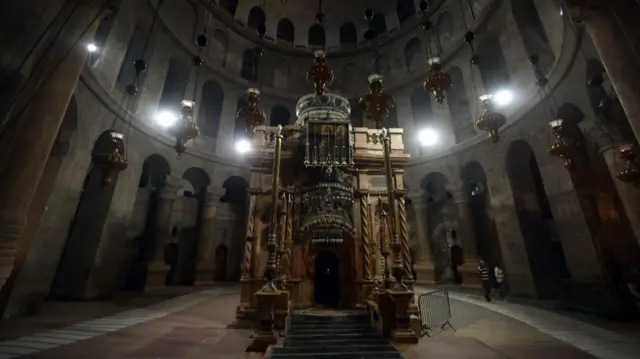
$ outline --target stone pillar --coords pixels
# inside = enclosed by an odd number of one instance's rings
[[[403,136],[403,142],[405,146],[405,151],[413,155],[419,155],[419,145],[416,133],[421,129],[417,128],[413,114],[411,102],[411,94],[403,92],[396,97],[396,109],[398,117],[398,125],[404,129]]]
[[[91,22],[98,14],[98,8],[90,1],[83,1],[70,18],[59,36],[54,42],[47,59],[33,70],[34,76],[30,82],[26,83],[22,94],[17,100],[8,118],[16,123],[0,140],[4,161],[0,162],[0,241],[0,286],[4,286],[12,271],[18,243],[24,229],[28,210],[64,116],[79,75],[85,64],[87,56],[86,45],[93,36],[98,21]]]
[[[179,179],[173,177],[167,176],[161,188],[158,189],[156,214],[154,219],[154,230],[152,248],[151,252],[152,256],[146,264],[146,274],[145,289],[150,289],[164,286],[167,274],[171,268],[165,261],[165,248],[171,236],[171,220],[173,208],[177,193],[181,186]]]
[[[435,283],[435,270],[429,244],[430,236],[428,232],[427,217],[427,207],[426,194],[422,191],[412,194],[410,197],[414,207],[415,217],[416,239],[418,250],[417,256],[414,267],[417,279],[415,278],[417,284],[431,284]]]
[[[452,192],[458,222],[457,235],[457,239],[462,246],[463,250],[463,263],[457,268],[462,277],[462,284],[477,287],[479,280],[476,271],[477,254],[476,251],[476,240],[472,220],[470,216],[469,192],[465,189],[461,188]]]
[[[235,130],[235,126],[237,107],[237,102],[240,97],[242,97],[242,93],[232,88],[225,88],[225,99],[223,103],[218,132],[216,140],[216,155],[224,157],[234,157],[236,154],[234,150]]]
[[[442,105],[432,100],[433,117],[437,124],[438,128],[434,129],[441,134],[441,139],[439,142],[438,147],[442,149],[447,149],[451,146],[456,144],[455,132],[453,127],[452,118],[447,100],[446,98]]]
[[[640,139],[640,99],[640,83],[636,79],[640,77],[640,68],[637,63],[637,57],[634,56],[634,52],[629,43],[627,37],[620,33],[619,28],[620,27],[615,15],[607,5],[589,6],[590,2],[582,0],[566,0],[566,4],[570,11],[571,16],[578,22],[583,23],[590,36],[629,121],[637,139]]]
[[[206,192],[203,205],[201,211],[201,216],[200,229],[198,237],[198,248],[196,270],[195,285],[206,285],[213,284],[214,280],[214,275],[217,265],[214,261],[213,254],[215,238],[215,232],[216,212],[219,205],[222,194]]]

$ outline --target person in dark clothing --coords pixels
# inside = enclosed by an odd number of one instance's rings
[[[493,285],[491,278],[489,266],[481,259],[478,264],[477,268],[477,272],[480,280],[485,299],[487,302],[491,302],[491,293]]]

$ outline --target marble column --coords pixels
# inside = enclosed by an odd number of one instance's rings
[[[476,286],[479,282],[476,272],[477,253],[476,252],[476,240],[471,215],[469,197],[469,192],[463,188],[452,191],[458,221],[457,238],[463,249],[463,262],[458,268],[462,278],[462,284]]]
[[[416,242],[418,246],[417,257],[415,261],[414,269],[416,272],[416,283],[421,284],[431,284],[435,283],[435,270],[432,256],[429,244],[429,237],[427,221],[427,205],[426,194],[422,191],[408,196],[412,202],[414,209],[416,224],[415,222],[416,234]]]
[[[151,251],[152,255],[145,264],[146,268],[146,274],[145,289],[150,289],[165,286],[166,275],[169,271],[170,267],[164,260],[166,246],[171,236],[172,227],[171,222],[173,207],[178,191],[181,187],[180,179],[173,177],[167,176],[164,181],[163,185],[158,190],[156,207],[157,206],[155,218],[153,218],[154,226],[153,242],[151,246]]]
[[[195,285],[203,285],[212,284],[214,280],[214,275],[216,268],[216,264],[214,261],[213,256],[215,237],[215,232],[216,212],[219,205],[222,194],[215,192],[206,192],[203,205],[201,211],[201,216],[200,229],[198,237],[198,247],[196,269],[196,274]]]
[[[23,94],[17,99],[8,119],[16,123],[0,140],[4,161],[0,162],[0,251],[0,286],[4,286],[12,271],[19,239],[23,233],[29,207],[37,187],[75,87],[79,75],[85,64],[87,53],[85,45],[92,38],[98,21],[91,22],[98,14],[98,8],[90,1],[81,3],[71,17],[57,39],[53,43],[46,60],[32,70],[35,75],[31,81],[25,84]]]

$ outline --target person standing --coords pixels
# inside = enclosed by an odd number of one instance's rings
[[[496,264],[494,268],[495,285],[495,289],[496,289],[500,299],[505,300],[506,296],[506,284],[504,280],[504,272],[502,268],[501,268],[499,264]]]
[[[480,260],[477,267],[477,271],[481,284],[485,300],[490,303],[491,299],[492,283],[490,273],[490,269],[488,265],[481,259]]]

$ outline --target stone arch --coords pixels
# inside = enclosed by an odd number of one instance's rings
[[[412,72],[417,70],[423,66],[426,62],[424,49],[423,45],[418,37],[413,37],[406,43],[404,51],[405,59],[405,63],[407,67],[408,71]]]
[[[451,116],[456,142],[461,142],[472,137],[475,133],[470,104],[465,87],[462,70],[458,67],[453,67],[448,70],[452,80],[452,87],[447,90],[449,111]]]
[[[437,45],[440,52],[444,51],[443,50],[443,45],[449,41],[453,35],[454,31],[454,20],[452,14],[449,12],[444,12],[440,14],[436,23],[436,33]]]
[[[282,60],[283,61],[279,61],[275,67],[273,75],[273,87],[281,90],[285,90],[290,88],[291,74],[291,68],[286,61]]]
[[[153,190],[160,188],[164,183],[166,176],[171,173],[171,168],[169,163],[164,156],[158,154],[154,154],[147,157],[143,163],[143,169],[139,181],[138,188],[145,188]]]
[[[541,298],[553,297],[550,284],[555,283],[570,276],[561,242],[557,239],[555,223],[536,158],[532,148],[525,140],[516,140],[510,144],[506,154],[505,165],[508,179],[511,189],[516,213],[537,295]]]
[[[405,21],[416,15],[416,9],[413,0],[398,0],[396,3],[396,13],[398,17],[399,23],[401,24]]]
[[[376,12],[370,24],[370,28],[375,31],[376,35],[381,35],[387,33],[387,29],[386,18],[384,14],[380,12]]]
[[[350,45],[357,44],[358,39],[357,35],[357,31],[355,25],[351,21],[346,23],[342,24],[339,31],[340,45]]]
[[[288,109],[281,105],[277,105],[273,107],[270,116],[270,126],[279,126],[277,125],[285,126],[289,124],[291,115]]]
[[[167,70],[165,79],[159,102],[159,109],[163,109],[172,110],[178,113],[180,106],[180,102],[185,99],[185,94],[189,79],[190,72],[190,68],[188,63],[177,58],[171,58],[169,61],[169,65]]]
[[[258,29],[258,27],[266,25],[266,15],[264,9],[260,6],[255,5],[251,8],[248,15],[247,23],[247,27],[254,29]]]
[[[238,0],[219,0],[219,6],[221,7],[229,13],[232,17],[235,16],[236,11],[238,6]]]
[[[115,19],[123,0],[109,0],[107,4],[105,12],[101,16],[98,26],[94,35],[92,43],[97,47],[97,51],[89,55],[89,59],[92,66],[95,66],[102,53],[115,22]]]
[[[479,162],[472,161],[465,164],[462,168],[460,178],[464,186],[465,194],[469,199],[469,210],[474,232],[475,242],[475,253],[488,264],[492,267],[499,263],[503,267],[505,266],[495,220],[491,217],[491,195],[489,191],[487,177],[484,168]]]
[[[543,25],[537,9],[534,0],[511,0],[512,12],[526,51],[529,56],[535,55],[539,55],[539,69],[545,74],[550,71],[555,61],[555,55],[551,47],[549,39]]]
[[[311,46],[324,47],[326,44],[326,35],[325,30],[323,26],[318,24],[314,24],[309,28],[308,33],[308,45]]]
[[[251,49],[246,49],[243,54],[241,73],[240,74],[242,78],[250,82],[256,82],[258,75],[258,65],[257,56],[255,51],[252,47]]]
[[[141,57],[147,37],[147,31],[143,25],[136,25],[133,33],[129,40],[121,66],[117,77],[116,84],[123,89],[134,81],[136,75],[136,71],[134,67],[134,62]],[[143,84],[147,72],[145,71],[140,73],[138,85]]]
[[[191,167],[184,172],[182,176],[183,179],[189,182],[194,190],[194,192],[191,196],[199,198],[203,197],[206,194],[207,188],[210,184],[210,178],[207,172],[200,168],[195,167]]]
[[[488,34],[482,38],[477,49],[480,60],[478,66],[486,93],[492,93],[501,89],[509,84],[511,80],[503,50],[499,42],[498,36]]]
[[[213,34],[212,46],[210,46],[209,55],[214,61],[222,67],[226,67],[226,57],[228,49],[228,40],[227,36],[223,30],[216,29]]]
[[[119,173],[114,173],[110,184],[104,188],[102,184],[102,173],[99,168],[90,166],[85,177],[83,189],[54,278],[50,294],[52,298],[69,299],[82,299],[86,297],[88,286],[102,237],[103,231],[110,208],[115,188],[118,181]],[[112,131],[105,131],[97,139],[92,150],[92,154],[102,151],[111,146]],[[125,232],[111,234],[126,236]]]
[[[221,199],[221,201],[225,203],[238,204],[245,204],[247,199],[249,184],[247,180],[243,177],[239,176],[231,176],[225,180],[222,186],[224,190],[225,188],[225,193]]]
[[[220,85],[214,80],[207,80],[203,85],[202,90],[197,122],[199,127],[204,135],[215,139],[217,136],[221,120],[222,107],[224,102],[224,91]]]
[[[279,21],[277,29],[277,39],[288,42],[293,43],[295,39],[295,28],[293,23],[289,19],[285,18]]]

